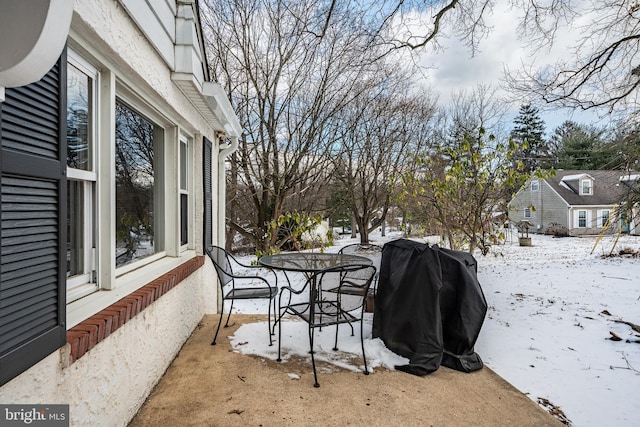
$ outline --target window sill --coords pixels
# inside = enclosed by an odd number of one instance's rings
[[[204,265],[204,256],[197,256],[189,259],[175,258],[176,261],[183,260],[183,262],[158,277],[111,303],[83,320],[67,331],[68,355],[68,363],[71,364],[111,334],[176,286],[182,281]]]
[[[175,268],[196,257],[195,251],[185,251],[180,254],[180,257],[166,257],[149,265],[130,272],[116,278],[114,289],[110,290],[100,290],[70,303],[67,306],[67,330],[68,330],[106,308],[139,289],[150,282]]]

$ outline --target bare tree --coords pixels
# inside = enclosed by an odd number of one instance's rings
[[[259,250],[266,250],[277,242],[278,230],[269,230],[269,224],[288,211],[294,209],[295,195],[305,194],[305,211],[321,209],[321,198],[307,197],[323,194],[322,186],[326,185],[328,152],[335,146],[335,127],[331,120],[357,96],[359,82],[377,56],[375,50],[369,47],[369,35],[362,28],[362,10],[349,8],[353,4],[319,0],[214,0],[206,0],[203,12],[212,72],[215,78],[224,84],[246,132],[236,155],[232,157],[234,178],[238,184],[228,192],[238,198],[234,203],[235,215],[227,219],[227,224],[252,241]]]
[[[533,96],[542,101],[555,105],[586,110],[603,108],[610,112],[638,113],[638,88],[640,80],[640,5],[636,2],[607,0],[595,2],[572,2],[568,0],[548,0],[544,2],[532,2],[521,0],[525,13],[520,25],[521,36],[526,37],[534,48],[539,50],[548,49],[558,41],[558,28],[572,26],[580,35],[569,55],[559,61],[552,67],[539,68],[534,64],[527,64],[520,70],[507,73],[507,80],[514,93],[525,96],[529,99]]]
[[[274,243],[273,232],[270,237],[265,225],[295,207],[295,194],[319,195],[326,194],[327,155],[338,145],[336,117],[358,96],[359,82],[370,77],[377,60],[390,58],[396,52],[419,52],[428,47],[439,48],[439,37],[454,36],[464,40],[473,54],[490,28],[489,17],[496,0],[382,0],[378,2],[321,0],[205,0],[203,10],[212,73],[226,88],[247,133],[234,161],[234,175],[237,187],[230,190],[238,199],[228,225],[253,241],[260,248],[265,249]],[[541,71],[532,66],[508,76],[513,92],[527,95],[527,102],[542,101],[558,105],[584,109],[607,107],[612,111],[637,106],[636,91],[640,75],[636,56],[639,8],[634,3],[609,0],[585,3],[568,0],[502,0],[521,13],[519,35],[527,40],[533,48],[544,49],[556,43],[562,26],[578,22],[585,23],[581,39],[567,61]],[[322,210],[322,197],[305,199],[306,210]]]
[[[382,46],[384,54],[401,49],[419,50],[426,47],[440,48],[439,39],[444,36],[453,35],[463,41],[470,49],[473,54],[478,47],[480,40],[487,34],[490,29],[485,19],[486,15],[491,12],[494,0],[449,0],[441,1],[419,0],[385,0],[373,3],[379,6],[368,15],[372,17],[370,24],[372,44]]]
[[[379,74],[384,79],[362,83],[368,86],[344,113],[345,123],[349,123],[341,132],[342,150],[334,156],[335,168],[334,177],[337,183],[337,189],[346,193],[352,216],[359,232],[362,243],[368,243],[368,233],[384,224],[389,208],[395,204],[402,174],[407,172],[410,157],[424,149],[431,129],[431,121],[435,113],[434,100],[430,95],[416,90],[409,85],[403,77],[397,74]]]
[[[633,1],[607,0],[590,1],[560,0],[500,0],[510,5],[513,12],[518,14],[519,22],[517,36],[535,52],[547,52],[560,41],[565,42],[567,28],[579,36],[563,58],[550,67],[546,64],[526,63],[519,70],[506,70],[505,79],[520,103],[542,103],[585,110],[602,108],[609,112],[638,113],[638,88],[640,84],[640,3]],[[496,0],[447,0],[443,1],[415,0],[388,0],[375,3],[380,6],[371,14],[372,44],[384,46],[386,53],[400,49],[407,49],[419,52],[428,47],[439,49],[439,38],[452,35],[463,41],[474,55],[483,39],[491,30],[492,24],[490,19]]]

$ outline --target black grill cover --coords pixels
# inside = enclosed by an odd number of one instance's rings
[[[409,359],[409,365],[396,366],[397,369],[417,375],[425,375],[438,369],[441,364],[450,368],[466,372],[482,369],[482,360],[474,351],[474,346],[486,315],[487,306],[485,298],[477,278],[477,266],[475,258],[467,252],[449,250],[400,238],[384,245],[374,312],[373,337],[380,337],[390,350]]]

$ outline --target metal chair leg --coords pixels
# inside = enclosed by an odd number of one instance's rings
[[[273,344],[271,329],[271,301],[269,301],[268,304],[268,326],[269,342],[269,346],[272,346]]]
[[[365,353],[364,342],[363,334],[364,324],[363,314],[361,314],[360,326],[361,344],[362,351],[364,364],[364,374],[369,376],[369,372],[367,366],[367,362]]]
[[[223,309],[221,309],[218,325],[216,329],[216,330],[213,341],[212,341],[211,345],[216,345],[216,342],[217,338],[220,328],[222,321],[223,314]],[[224,303],[223,306],[224,308]],[[228,319],[227,320],[228,322]]]
[[[311,357],[313,370],[314,378],[314,387],[318,388],[320,385],[318,381],[317,376],[315,361],[313,346],[314,348],[314,332],[312,327],[309,327],[309,334],[311,353]]]
[[[282,327],[282,318],[281,307],[279,307],[278,314],[278,320],[277,318],[278,326],[278,354],[277,361],[280,362],[282,361],[281,356],[281,347]]]
[[[225,327],[229,327],[229,321],[233,307],[234,301],[235,300],[231,299],[231,303],[228,314],[227,319],[225,325]],[[224,299],[223,301],[223,309],[224,307]]]

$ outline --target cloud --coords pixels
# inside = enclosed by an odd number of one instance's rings
[[[423,53],[419,64],[428,69],[423,73],[426,77],[425,83],[436,89],[440,95],[440,105],[446,106],[451,96],[461,91],[471,93],[479,84],[490,85],[495,88],[502,88],[497,91],[497,96],[507,96],[507,92],[501,87],[505,69],[513,71],[520,69],[524,64],[534,64],[537,68],[555,64],[557,60],[566,58],[573,53],[572,48],[581,34],[576,27],[563,27],[558,30],[557,44],[536,52],[526,46],[525,41],[519,39],[517,28],[520,18],[519,11],[509,7],[505,1],[498,1],[491,15],[486,17],[486,21],[492,28],[487,37],[480,42],[479,50],[472,58],[470,49],[453,36],[440,41],[442,49]],[[573,111],[565,109],[556,109],[552,111],[542,111],[541,116],[545,123],[548,136],[565,120],[573,120],[586,123],[598,121],[597,113]],[[520,104],[514,103],[508,109],[507,120],[511,120],[517,115]]]

